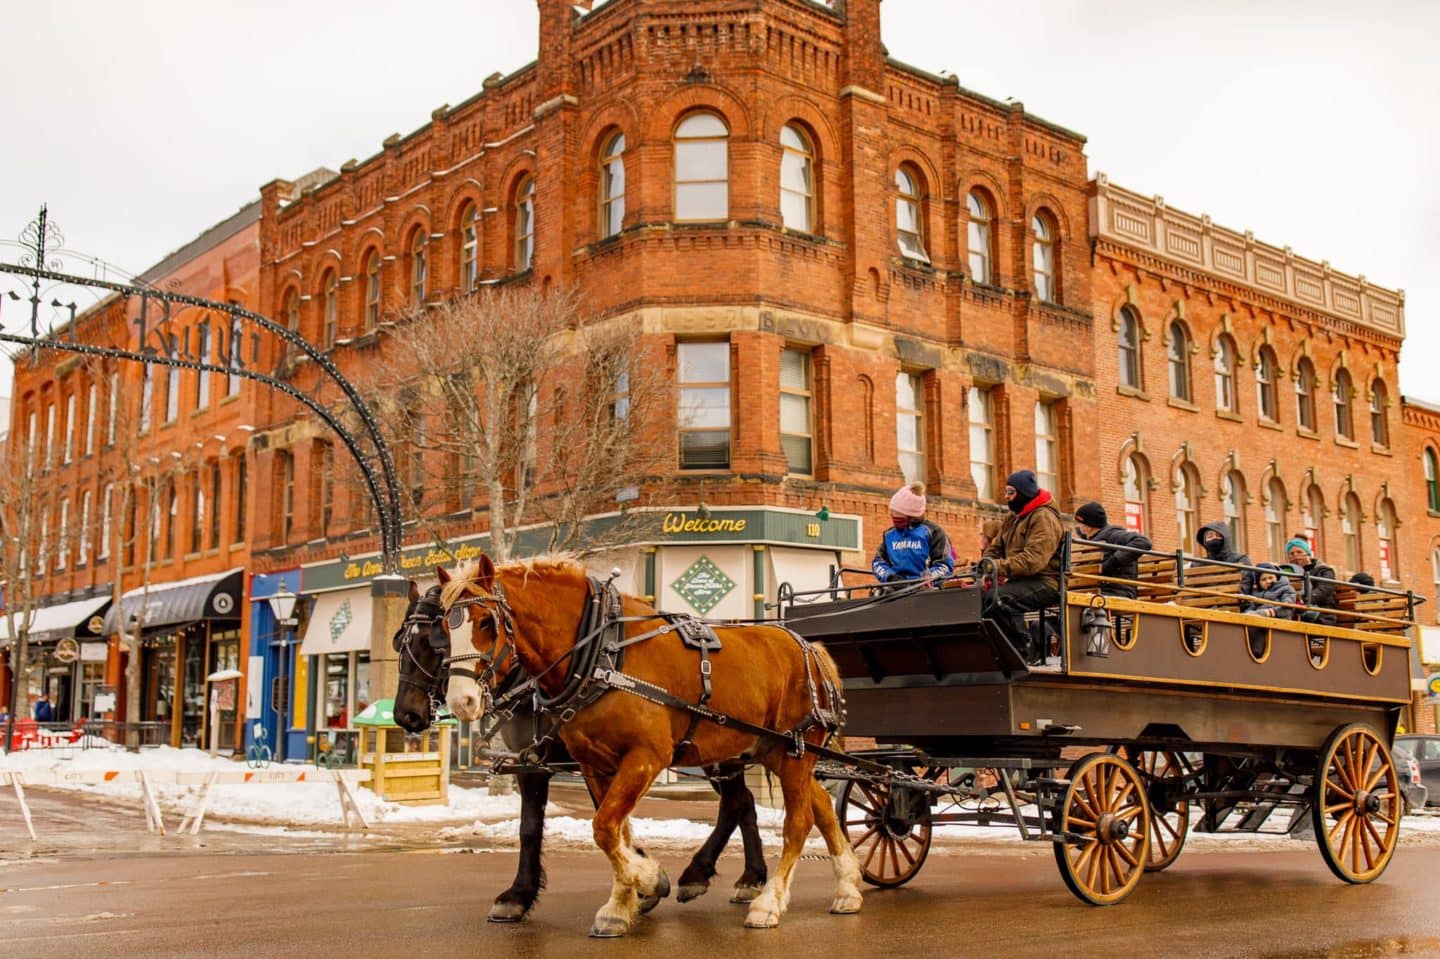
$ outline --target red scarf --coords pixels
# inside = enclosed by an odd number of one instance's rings
[[[1031,512],[1039,507],[1049,503],[1053,500],[1051,494],[1048,490],[1041,489],[1033,499],[1022,508],[1016,516],[1017,520],[1024,517]]]

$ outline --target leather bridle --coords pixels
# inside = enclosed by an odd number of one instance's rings
[[[487,622],[493,626],[494,639],[488,651],[449,656],[443,662],[451,675],[469,678],[477,682],[485,698],[489,700],[497,678],[515,650],[515,626],[512,611],[507,601],[503,587],[496,582],[493,592],[486,592],[474,584],[466,584],[464,588],[470,593],[454,600],[444,612],[446,627],[452,634],[462,628],[466,620],[470,619],[472,648],[478,631]],[[465,611],[472,606],[480,606],[489,616],[471,620]],[[480,671],[453,665],[466,662],[478,662],[484,665]]]
[[[417,656],[411,644],[417,642],[429,643],[434,650],[434,645],[425,634],[443,619],[444,611],[438,600],[440,588],[433,585],[406,616],[393,644],[403,666],[407,661],[428,683],[406,675],[407,669],[401,668],[398,685],[408,686],[422,691],[430,704],[432,719],[443,704],[444,685],[448,682],[447,661],[442,657],[439,667],[434,670],[427,669]]]

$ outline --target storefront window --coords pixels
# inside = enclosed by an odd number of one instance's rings
[[[83,662],[81,673],[81,718],[93,718],[97,716],[97,712],[94,708],[94,696],[104,682],[105,662]]]
[[[155,644],[145,650],[146,662],[143,674],[142,713],[146,721],[167,722],[171,719],[175,672],[175,649],[173,636],[151,637],[146,642]],[[169,742],[168,732],[162,736],[162,741]]]
[[[238,747],[236,724],[239,706],[238,681],[232,680],[211,685],[216,695],[218,738],[215,742],[220,750],[232,750]],[[209,663],[207,676],[223,670],[240,670],[240,642],[238,630],[234,629],[214,632],[211,637]],[[206,707],[204,745],[208,747],[212,740],[208,702]]]
[[[349,686],[349,653],[339,653],[325,655],[325,677],[324,724],[326,728],[343,728],[348,726]]]
[[[202,630],[190,630],[184,635],[183,712],[181,728],[181,745],[198,745],[205,712],[205,636]]]
[[[371,701],[370,684],[370,656],[369,651],[357,653],[355,677],[354,713],[357,714],[367,708]]]

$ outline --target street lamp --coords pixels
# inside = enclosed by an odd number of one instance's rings
[[[298,597],[282,582],[276,592],[267,599],[278,627],[279,643],[279,670],[278,683],[279,703],[271,702],[278,715],[279,723],[275,754],[277,761],[285,761],[289,701],[288,677],[289,663],[289,632],[296,624],[293,615]]]

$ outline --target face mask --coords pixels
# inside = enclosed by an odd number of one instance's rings
[[[1205,542],[1204,547],[1209,556],[1215,557],[1224,551],[1224,539],[1218,537]]]

